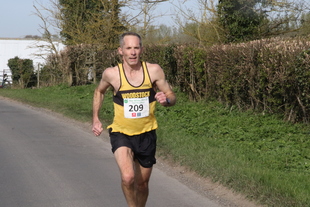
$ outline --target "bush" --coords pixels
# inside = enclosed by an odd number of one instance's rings
[[[266,113],[275,113],[283,115],[283,119],[294,122],[309,122],[308,116],[310,108],[309,83],[310,73],[309,69],[310,65],[309,53],[310,43],[307,38],[289,39],[274,38],[270,39],[252,41],[247,43],[233,44],[217,45],[207,48],[200,48],[195,45],[154,45],[146,46],[144,52],[142,59],[152,62],[160,64],[165,71],[169,83],[178,88],[183,92],[187,93],[192,100],[217,100],[228,106],[236,105],[241,110],[255,110]],[[91,46],[81,45],[83,46],[70,47],[65,54],[62,63],[72,77],[70,79],[72,85],[83,85],[89,82],[87,74],[91,68],[93,77],[91,81],[96,82],[101,76],[103,70],[108,67],[114,66],[121,60],[116,51],[103,51]],[[94,56],[89,56],[91,50]]]

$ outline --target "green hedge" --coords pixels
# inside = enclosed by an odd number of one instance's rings
[[[269,113],[276,113],[283,114],[283,119],[295,122],[308,122],[310,109],[310,61],[309,57],[310,51],[310,42],[306,38],[302,39],[289,39],[273,38],[275,39],[260,40],[247,43],[226,45],[218,45],[205,49],[194,46],[157,46],[150,49],[146,50],[145,59],[156,60],[162,65],[166,72],[169,82],[176,86],[181,90],[188,93],[193,100],[217,100],[230,106],[234,105],[238,106],[241,110],[253,109]]]
[[[278,38],[259,40],[246,43],[225,45],[216,45],[205,49],[195,45],[154,45],[146,46],[142,58],[147,61],[160,64],[165,71],[168,81],[175,87],[182,91],[187,93],[192,100],[217,100],[230,106],[234,105],[243,110],[253,109],[262,112],[283,114],[283,119],[295,122],[308,122],[310,109],[310,61],[309,57],[310,51],[310,42],[305,38],[284,39]],[[68,70],[73,72],[77,75],[80,70],[80,84],[88,81],[81,81],[86,76],[87,64],[87,55],[90,51],[90,47],[76,47],[78,48],[68,50],[68,54],[66,57],[70,63],[65,65],[69,66]],[[118,54],[114,51],[102,51],[94,49],[93,69],[96,73],[97,79],[100,78],[102,71],[107,67],[114,66],[119,60]],[[75,54],[83,54],[83,56]]]

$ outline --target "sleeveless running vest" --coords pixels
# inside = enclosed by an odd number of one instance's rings
[[[114,109],[114,119],[112,124],[107,127],[112,129],[112,132],[119,132],[130,136],[135,135],[141,134],[152,130],[157,129],[158,125],[154,114],[156,102],[155,97],[155,91],[153,88],[151,80],[145,62],[142,62],[143,74],[144,78],[140,86],[132,86],[127,80],[123,66],[123,64],[118,64],[119,71],[120,77],[120,88],[113,97]]]

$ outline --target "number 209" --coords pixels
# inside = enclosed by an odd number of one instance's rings
[[[142,111],[143,109],[143,105],[141,104],[139,105],[129,105],[129,111],[132,112]]]

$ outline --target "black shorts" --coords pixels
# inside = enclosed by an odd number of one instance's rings
[[[134,155],[134,159],[137,159],[141,166],[147,168],[151,168],[156,162],[155,154],[156,152],[156,142],[157,140],[156,131],[154,130],[137,135],[130,136],[122,133],[116,132],[111,132],[111,128],[109,131],[110,136],[110,140],[112,147],[112,152],[114,153],[119,147],[123,147],[124,146],[129,148],[133,151]]]

